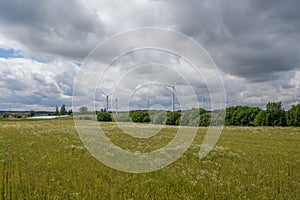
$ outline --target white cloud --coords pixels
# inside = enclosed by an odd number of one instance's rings
[[[269,101],[282,101],[287,108],[292,104],[299,102],[300,97],[299,46],[299,2],[294,1],[287,3],[277,1],[270,3],[258,1],[229,2],[217,1],[153,1],[149,0],[123,1],[98,0],[58,1],[11,1],[0,1],[0,48],[7,49],[20,50],[24,58],[0,59],[0,78],[1,104],[0,109],[10,109],[16,106],[20,109],[26,109],[31,106],[38,109],[51,108],[57,104],[70,103],[73,87],[73,78],[79,69],[73,62],[81,62],[98,43],[119,32],[142,27],[153,26],[167,28],[173,28],[186,34],[202,44],[208,51],[216,62],[222,73],[226,88],[229,105],[252,105],[264,107],[265,103]],[[104,77],[106,83],[101,86],[103,90],[109,90],[112,85],[117,83],[127,70],[134,65],[153,62],[171,66],[182,75],[189,75],[189,81],[195,86],[198,97],[205,96],[210,99],[205,82],[194,70],[181,60],[167,53],[149,51],[141,53],[137,52],[119,59],[109,71],[112,76]],[[129,74],[120,81],[120,91],[130,92],[140,84],[150,81],[157,81],[171,83],[178,79],[179,75],[165,69],[161,74],[156,66],[150,69],[142,68]],[[121,40],[113,44],[94,60],[98,66],[103,64],[114,51],[121,49],[129,43],[138,41]],[[160,90],[154,87],[149,89],[146,93],[155,97],[152,101],[157,104],[169,99],[169,90]],[[203,73],[213,87],[218,75],[203,68]],[[84,83],[90,85],[97,83],[98,77],[92,77]],[[185,95],[184,83],[179,82],[177,87],[178,91]],[[166,41],[163,36],[157,35],[153,37],[162,44]],[[45,61],[44,63],[34,61],[31,57]],[[102,107],[106,101],[99,97]],[[120,107],[124,96],[120,93]],[[210,92],[218,93],[218,87]],[[184,103],[189,106],[194,105],[188,102]],[[84,90],[85,94],[92,91]]]
[[[0,81],[1,98],[0,96],[1,105],[0,110],[13,109],[14,104],[21,106],[17,109],[25,109],[28,105],[32,106],[32,109],[39,109],[43,108],[47,109],[56,105],[60,105],[65,104],[71,107],[71,101],[73,85],[73,80],[79,68],[74,64],[62,61],[59,61],[51,63],[42,63],[32,60],[21,58],[12,58],[8,59],[0,58],[0,66],[1,64],[0,72],[1,76]]]

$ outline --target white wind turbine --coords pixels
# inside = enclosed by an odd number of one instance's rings
[[[106,98],[106,110],[108,113],[108,97],[112,95],[113,94],[107,94],[102,91],[101,92]]]
[[[172,89],[172,112],[176,111],[175,110],[175,88],[176,82],[172,83],[174,84],[161,84],[168,87],[171,87]]]

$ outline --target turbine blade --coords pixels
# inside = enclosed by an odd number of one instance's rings
[[[99,91],[104,95],[107,96],[103,91]]]

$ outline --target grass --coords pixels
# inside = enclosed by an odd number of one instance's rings
[[[90,155],[81,142],[77,134],[72,119],[59,119],[55,120],[42,120],[0,121],[0,199],[300,199],[300,128],[286,127],[225,127],[215,149],[205,158],[201,160],[197,157],[207,128],[199,128],[196,138],[187,152],[180,158],[169,166],[158,171],[139,174],[133,174],[117,171],[104,165]],[[161,147],[169,142],[176,132],[176,127],[164,127],[158,135],[148,138],[133,138],[123,133],[112,123],[105,123],[101,125],[112,142],[130,151],[148,152]]]

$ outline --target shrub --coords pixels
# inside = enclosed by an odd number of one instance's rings
[[[130,117],[129,113],[119,113],[115,115],[115,121],[118,122],[130,122]]]
[[[133,122],[143,123],[144,122],[150,122],[150,117],[148,112],[146,111],[140,110],[136,110],[134,111],[130,111],[130,116]]]
[[[29,112],[29,116],[32,117],[35,115],[35,111],[34,110],[30,110]]]
[[[267,125],[266,120],[266,111],[262,110],[256,115],[256,116],[254,120],[254,125],[257,126],[263,126]]]
[[[266,122],[268,126],[286,126],[286,115],[283,106],[281,102],[269,102],[266,106]]]
[[[169,125],[180,125],[180,123],[181,113],[179,112],[168,112],[167,115],[166,124]]]
[[[300,126],[300,104],[296,104],[298,105],[292,105],[292,106],[288,112],[286,113],[287,123],[288,126]]]
[[[111,116],[108,112],[102,111],[98,113],[97,116],[97,120],[100,121],[112,121],[112,117]]]
[[[155,124],[165,124],[166,120],[166,111],[162,110],[158,110],[160,111],[155,111],[153,114],[152,122]]]
[[[211,119],[209,118],[211,118],[211,114],[207,112],[207,113],[202,114],[200,115],[200,119],[199,126],[210,126]]]
[[[184,112],[181,118],[181,125],[196,126],[198,126],[200,122],[201,115],[207,112],[202,108],[198,109],[197,108],[193,108],[193,109],[188,110]]]
[[[85,120],[92,120],[92,118],[88,116],[82,116],[84,117],[80,117],[80,119]]]

